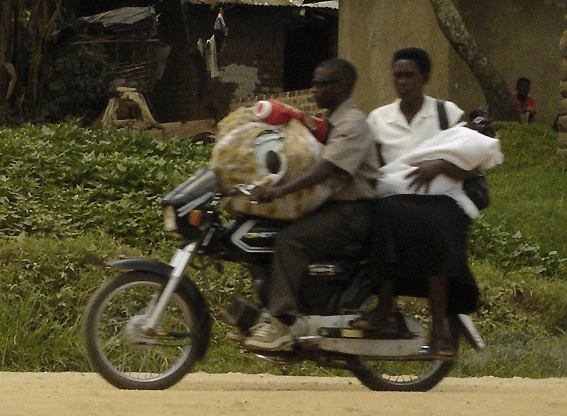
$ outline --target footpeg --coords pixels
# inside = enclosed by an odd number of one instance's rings
[[[360,339],[365,338],[364,331],[350,328],[327,327],[323,327],[318,330],[318,335],[325,338],[355,338]]]

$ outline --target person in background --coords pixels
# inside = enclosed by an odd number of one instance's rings
[[[263,317],[259,323],[251,328],[251,335],[243,340],[243,347],[252,350],[276,350],[291,344],[294,336],[290,327],[300,318],[298,294],[302,279],[310,263],[325,256],[335,255],[345,246],[367,240],[371,229],[371,217],[375,195],[374,188],[379,166],[377,150],[365,116],[355,105],[351,96],[357,77],[356,68],[349,62],[342,59],[331,59],[319,64],[314,71],[312,82],[312,91],[318,107],[327,109],[330,129],[320,161],[309,170],[288,183],[279,186],[257,187],[252,192],[251,198],[259,203],[268,202],[303,189],[310,188],[332,176],[337,176],[342,179],[342,184],[325,204],[313,212],[284,228],[276,237],[271,277],[268,282],[267,307],[269,314]]]
[[[466,241],[471,219],[456,200],[467,201],[461,186],[455,186],[451,195],[429,194],[430,184],[439,176],[446,176],[449,180],[460,181],[475,176],[478,172],[464,170],[444,159],[434,159],[412,164],[411,172],[404,178],[408,184],[403,193],[397,194],[380,190],[383,179],[379,179],[377,204],[374,258],[374,270],[379,271],[376,277],[380,284],[380,304],[373,312],[353,320],[350,325],[357,329],[384,328],[403,337],[406,328],[395,308],[395,295],[426,296],[430,299],[432,316],[431,351],[439,359],[453,359],[456,353],[455,341],[452,336],[451,317],[461,313],[470,313],[476,310],[479,292],[474,278],[467,264]],[[430,77],[431,61],[425,50],[417,48],[406,48],[395,52],[392,63],[393,84],[398,97],[393,103],[378,108],[369,113],[368,122],[378,145],[383,165],[382,172],[397,161],[442,131],[437,100],[424,94],[424,88]],[[464,112],[452,102],[447,101],[443,103],[449,127],[454,126],[461,121]]]
[[[531,88],[531,82],[528,78],[522,77],[517,80],[516,89],[517,92],[513,95],[513,98],[521,121],[529,123],[533,122],[537,113],[537,102],[535,98],[529,95]]]

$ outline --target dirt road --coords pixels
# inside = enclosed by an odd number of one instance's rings
[[[535,380],[517,378],[499,379],[490,377],[461,379],[447,378],[437,387],[428,393],[406,393],[372,392],[361,386],[356,379],[331,377],[327,378],[232,374],[214,375],[203,373],[190,374],[177,385],[166,391],[121,391],[109,385],[96,374],[70,373],[0,373],[0,416],[82,416],[86,415],[107,416],[151,415],[164,416],[218,416],[222,415],[241,416],[290,416],[299,415],[320,416],[433,415],[495,415],[504,416],[567,415],[567,378]]]

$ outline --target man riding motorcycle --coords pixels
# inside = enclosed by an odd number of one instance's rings
[[[321,161],[308,171],[285,185],[255,188],[250,197],[260,204],[315,185],[333,175],[341,177],[342,185],[322,207],[288,226],[279,233],[276,239],[271,278],[269,280],[267,310],[258,324],[251,328],[250,333],[243,341],[243,347],[252,350],[274,350],[292,344],[294,335],[300,335],[300,321],[292,333],[291,327],[299,317],[297,297],[302,278],[309,263],[323,257],[335,254],[347,244],[366,241],[371,225],[372,200],[375,196],[374,188],[379,166],[377,150],[365,116],[355,105],[350,97],[357,78],[356,70],[350,62],[340,59],[332,59],[322,63],[315,69],[312,82],[315,101],[319,107],[327,109],[330,128]]]

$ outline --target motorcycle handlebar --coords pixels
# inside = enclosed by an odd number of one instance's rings
[[[225,196],[234,196],[240,194],[242,194],[246,196],[250,196],[253,189],[257,187],[257,185],[247,184],[236,184],[236,185],[231,188],[231,189],[224,193]],[[250,203],[254,204],[258,202],[254,201],[250,201]]]
[[[234,188],[237,192],[238,191],[243,194],[248,196],[251,195],[251,191],[258,186],[256,185],[248,184],[238,184],[234,186]]]

